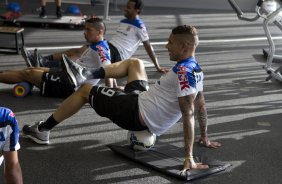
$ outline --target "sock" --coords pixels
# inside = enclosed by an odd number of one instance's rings
[[[99,67],[101,68],[94,69],[90,69],[86,72],[87,74],[88,75],[93,77],[91,78],[97,79],[101,79],[105,78],[105,71],[103,67]]]
[[[60,12],[61,10],[61,6],[57,6],[56,11],[56,12]]]
[[[40,131],[44,129],[45,130],[50,130],[55,127],[58,123],[54,118],[52,114],[46,121],[40,124],[38,128],[39,130]]]
[[[41,6],[41,11],[44,12],[45,12],[45,6]]]

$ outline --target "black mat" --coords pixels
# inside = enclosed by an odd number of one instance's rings
[[[198,179],[204,177],[223,171],[228,167],[232,165],[231,164],[208,158],[202,155],[198,154],[194,154],[195,161],[210,165],[208,169],[198,170],[196,169],[187,171],[185,175],[180,175],[179,171],[183,168],[183,157],[184,153],[183,149],[166,143],[158,142],[152,150],[146,151],[135,151],[127,145],[117,145],[113,144],[107,145],[111,150],[125,157],[149,167],[168,175],[184,180],[189,180],[187,181]]]

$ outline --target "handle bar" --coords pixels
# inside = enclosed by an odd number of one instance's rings
[[[230,4],[232,8],[236,13],[238,17],[242,16],[243,14],[243,13],[240,8],[234,0],[228,0],[228,1]]]
[[[229,3],[234,11],[236,12],[238,19],[248,21],[254,21],[260,18],[261,17],[257,14],[255,17],[251,18],[246,17],[242,14],[244,14],[240,8],[235,1],[236,0],[228,0]],[[259,0],[258,5],[259,3],[259,2],[262,0]]]

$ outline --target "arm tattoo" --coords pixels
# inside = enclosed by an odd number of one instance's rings
[[[190,96],[180,97],[179,99],[179,103],[182,114],[183,126],[184,135],[185,149],[185,155],[187,156],[191,156],[193,155],[193,151],[194,133],[194,121],[195,123],[194,116],[194,102],[193,104],[194,96],[192,95],[188,95]]]
[[[205,104],[205,100],[202,92],[200,92],[197,96],[195,100],[195,103],[197,103],[197,117],[199,124],[201,135],[202,137],[206,137],[207,135],[207,112]]]

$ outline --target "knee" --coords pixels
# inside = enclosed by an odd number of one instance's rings
[[[134,67],[135,68],[144,68],[144,63],[142,62],[143,61],[137,58],[133,58],[129,59],[130,61],[130,65]]]
[[[77,91],[77,92],[81,98],[82,97],[84,99],[86,100],[84,101],[88,101],[89,96],[90,92],[93,87],[91,84],[84,83],[86,84],[82,84]]]
[[[33,69],[29,68],[25,69],[24,69],[21,73],[22,78],[26,80],[32,79],[34,75],[34,73],[35,73]]]

